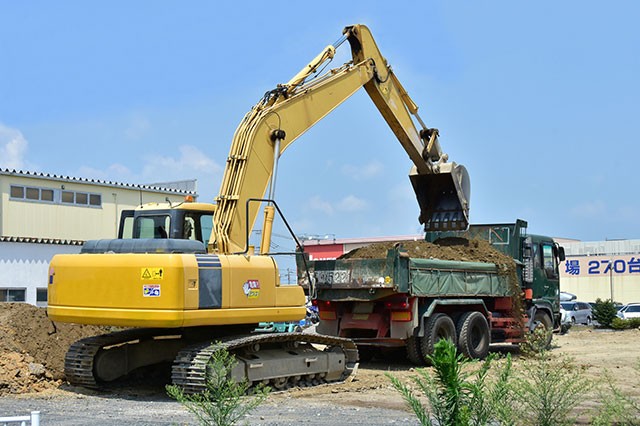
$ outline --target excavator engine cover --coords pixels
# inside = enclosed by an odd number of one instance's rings
[[[468,173],[464,166],[453,163],[447,163],[447,168],[433,174],[421,174],[411,173],[410,178],[421,210],[419,220],[426,231],[466,230],[469,223],[469,211],[470,181]]]

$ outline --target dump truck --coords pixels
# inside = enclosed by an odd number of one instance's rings
[[[355,341],[363,359],[381,349],[405,347],[409,359],[415,364],[424,365],[438,339],[447,338],[456,343],[460,352],[470,358],[485,358],[492,343],[520,343],[527,333],[543,326],[548,331],[560,327],[558,265],[564,258],[564,250],[549,237],[527,234],[527,221],[518,220],[508,224],[471,225],[467,231],[445,231],[425,232],[425,242],[452,246],[471,246],[471,251],[482,249],[482,244],[494,251],[493,262],[414,257],[407,252],[400,241],[387,250],[386,256],[359,258],[357,254],[333,260],[309,260],[303,255],[298,256],[299,284],[309,287],[309,281],[314,283],[320,321],[316,329],[319,334],[347,338]]]

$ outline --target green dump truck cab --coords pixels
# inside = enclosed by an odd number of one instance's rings
[[[386,258],[360,259],[352,258],[299,262],[299,283],[309,288],[309,279],[314,283],[310,289],[316,293],[315,303],[320,311],[317,333],[350,338],[356,342],[364,356],[382,348],[405,346],[410,360],[419,365],[424,364],[436,341],[446,337],[457,343],[460,351],[471,358],[485,358],[491,343],[507,342],[517,343],[522,341],[525,333],[541,326],[550,329],[560,327],[558,266],[564,255],[563,249],[548,237],[526,234],[527,222],[519,220],[510,224],[471,225],[467,231],[428,232],[424,238],[430,242],[445,238],[458,238],[486,240],[497,250],[515,260],[515,268],[508,272],[504,264],[413,258],[403,251],[401,242],[388,252]]]

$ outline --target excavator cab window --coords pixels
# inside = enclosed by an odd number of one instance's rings
[[[206,245],[211,235],[213,224],[213,214],[190,213],[192,212],[184,214],[183,226],[181,230],[181,238],[201,241]]]
[[[167,238],[170,227],[170,215],[158,215],[156,216],[140,216],[135,218],[133,229],[133,238],[143,238],[160,239]]]
[[[194,218],[187,216],[186,216],[184,220],[183,231],[183,239],[195,240],[196,239],[195,234],[195,223]]]
[[[213,226],[213,214],[204,214],[200,216],[199,222],[202,239],[201,241],[205,243],[205,245],[209,241]]]

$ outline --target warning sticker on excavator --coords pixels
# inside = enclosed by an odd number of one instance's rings
[[[163,278],[163,268],[141,268],[141,279],[144,280],[162,280]]]

